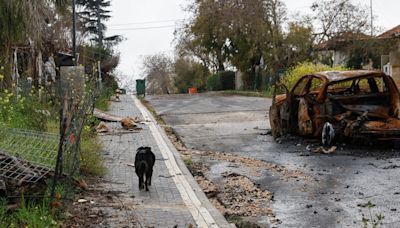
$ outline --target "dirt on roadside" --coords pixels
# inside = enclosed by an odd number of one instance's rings
[[[273,200],[273,193],[267,190],[263,190],[249,178],[238,173],[226,172],[222,174],[223,178],[221,182],[215,183],[207,178],[210,169],[207,165],[201,162],[192,162],[187,162],[187,166],[197,182],[209,199],[212,204],[227,218],[236,218],[234,222],[237,227],[264,227],[265,225],[254,223],[255,217],[267,216],[270,224],[275,225],[281,222],[275,215],[270,206]],[[212,160],[216,160],[228,162],[234,164],[239,164],[247,168],[251,174],[256,176],[260,174],[261,170],[267,169],[275,173],[279,173],[282,179],[287,180],[293,178],[307,179],[308,177],[303,172],[289,170],[282,166],[254,159],[225,153],[188,149],[170,126],[162,125],[169,138],[183,157],[189,160],[196,156]]]
[[[108,227],[111,225],[115,226],[115,225],[123,227],[134,227],[137,222],[137,220],[134,214],[126,214],[124,211],[129,208],[129,211],[135,211],[130,209],[134,206],[133,197],[126,196],[123,192],[112,191],[107,187],[110,185],[106,183],[100,178],[91,177],[86,180],[87,185],[83,190],[82,188],[76,193],[74,202],[68,206],[67,211],[65,214],[65,220],[61,227]],[[125,199],[122,202],[121,198]],[[109,224],[111,220],[112,224]]]

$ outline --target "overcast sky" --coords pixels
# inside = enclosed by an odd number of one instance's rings
[[[176,26],[189,16],[183,10],[191,0],[111,0],[111,4],[112,18],[107,22],[109,35],[119,34],[124,36],[126,40],[121,43],[118,47],[121,57],[120,63],[118,70],[124,79],[133,79],[142,78],[141,71],[142,56],[163,52],[172,53],[173,47],[172,43],[174,38],[173,34]],[[399,12],[400,6],[400,0],[373,0],[374,15],[378,17],[374,24],[381,26],[385,29],[389,29],[400,24],[400,16]],[[288,8],[289,16],[297,11],[304,13],[310,12],[310,5],[316,0],[283,0]],[[370,0],[354,0],[369,5]]]

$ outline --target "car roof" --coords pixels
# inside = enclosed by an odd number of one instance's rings
[[[319,72],[312,75],[316,75],[315,76],[324,78],[330,83],[338,82],[343,81],[359,78],[361,78],[371,76],[376,77],[380,77],[384,76],[384,73],[380,71],[368,70],[353,70],[351,71],[329,71]]]

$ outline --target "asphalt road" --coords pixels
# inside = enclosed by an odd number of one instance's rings
[[[389,147],[384,147],[376,143],[372,146],[356,145],[349,143],[339,143],[336,153],[328,155],[311,152],[318,146],[318,141],[294,137],[284,138],[278,144],[271,136],[264,134],[269,127],[267,111],[271,103],[270,99],[236,96],[222,96],[215,93],[209,94],[189,95],[150,96],[146,98],[168,125],[173,127],[187,147],[197,150],[223,152],[241,156],[255,158],[262,161],[279,165],[290,171],[299,171],[305,178],[297,178],[286,179],[267,169],[263,171],[261,175],[253,175],[240,167],[234,167],[221,163],[204,160],[210,164],[209,178],[217,182],[221,177],[222,171],[241,172],[263,188],[274,193],[274,199],[271,206],[278,219],[282,222],[278,227],[359,227],[363,225],[362,218],[382,214],[384,218],[384,227],[400,227],[400,152]],[[259,224],[267,224],[264,218],[255,218]],[[369,210],[365,205],[369,201],[376,205]]]

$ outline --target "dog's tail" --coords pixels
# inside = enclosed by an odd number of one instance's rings
[[[146,173],[147,169],[147,163],[143,161],[141,163],[140,161],[139,168],[143,173],[143,174]]]

